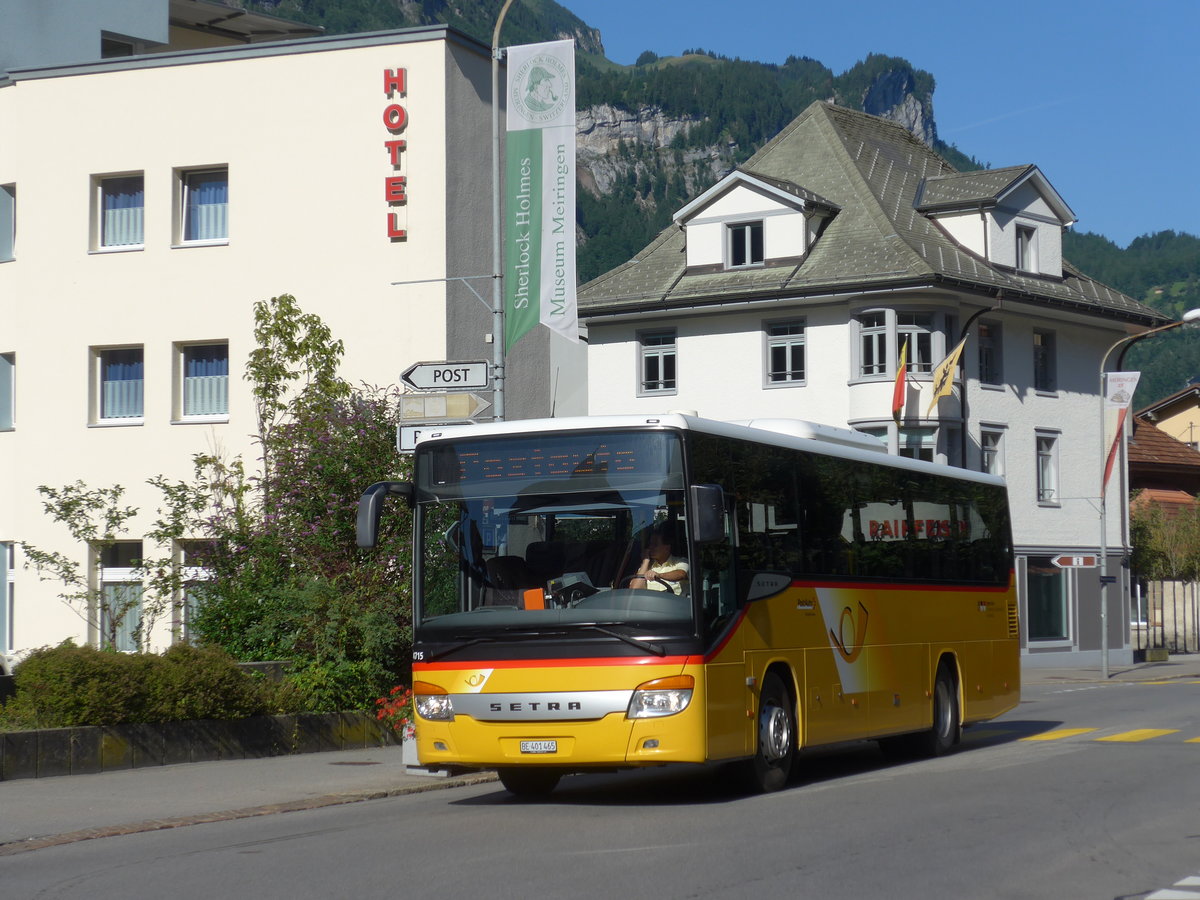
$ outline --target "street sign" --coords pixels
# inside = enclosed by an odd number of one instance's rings
[[[410,387],[417,390],[426,391],[470,389],[486,389],[489,385],[489,370],[488,363],[483,361],[437,361],[433,362],[420,362],[411,366],[401,374],[401,380]]]
[[[1098,564],[1098,557],[1094,555],[1060,555],[1051,560],[1053,565],[1060,568],[1095,568]]]
[[[491,402],[471,392],[448,392],[444,393],[418,393],[401,395],[400,411],[403,424],[437,424],[470,422],[482,412],[491,406]]]
[[[415,447],[420,438],[424,435],[432,433],[440,433],[461,426],[444,423],[432,423],[417,425],[400,425],[397,429],[397,448],[399,452],[410,453],[415,452]]]

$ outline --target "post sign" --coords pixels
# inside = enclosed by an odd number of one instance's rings
[[[402,422],[406,424],[469,422],[482,412],[491,406],[491,402],[471,392],[448,392],[444,393],[423,393],[405,394],[401,396],[400,410]]]
[[[1095,555],[1060,555],[1051,560],[1053,565],[1060,568],[1095,568],[1098,564],[1098,557]]]
[[[486,389],[489,385],[488,363],[483,361],[438,361],[436,362],[420,362],[411,366],[400,375],[402,381],[413,389],[423,391],[436,391],[472,389]]]

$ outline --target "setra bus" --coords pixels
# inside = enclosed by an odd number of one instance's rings
[[[518,795],[548,794],[564,774],[679,763],[732,762],[755,791],[783,787],[798,749],[860,739],[878,739],[886,752],[939,756],[959,741],[962,725],[989,719],[1015,707],[1019,698],[1018,622],[1006,488],[998,477],[887,455],[876,438],[795,420],[759,420],[737,425],[668,413],[660,416],[567,418],[436,428],[416,445],[413,481],[372,484],[359,503],[359,545],[373,546],[387,495],[403,495],[414,509],[413,688],[419,760],[426,768],[495,768],[505,788]],[[653,542],[667,542],[674,575],[660,578],[645,566]]]

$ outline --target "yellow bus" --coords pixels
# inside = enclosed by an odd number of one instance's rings
[[[732,762],[754,791],[783,787],[800,748],[864,739],[879,740],[886,752],[939,755],[959,742],[962,726],[996,717],[1019,700],[1018,628],[1007,495],[1002,479],[887,454],[873,436],[792,420],[762,420],[736,424],[672,415],[534,420],[435,429],[416,445],[413,482],[382,482],[365,491],[358,511],[359,544],[373,547],[385,498],[403,495],[414,509],[413,687],[419,760],[424,767],[496,769],[506,789],[518,795],[547,794],[565,774],[680,763]]]

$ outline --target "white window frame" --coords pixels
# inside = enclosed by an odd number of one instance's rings
[[[858,314],[855,318],[857,325],[857,345],[858,357],[856,369],[859,378],[885,378],[894,367],[889,361],[890,356],[888,334],[889,330],[887,310],[870,310]],[[870,357],[871,363],[865,362]],[[870,353],[866,352],[869,346]]]
[[[1032,379],[1035,392],[1047,395],[1057,394],[1057,387],[1056,332],[1045,329],[1034,329],[1031,337],[1033,371]]]
[[[982,425],[980,429],[980,471],[989,474],[1004,476],[1005,472],[1005,444],[1006,430],[1005,426]]]
[[[229,169],[227,165],[176,169],[176,182],[177,180],[175,219],[175,247],[221,246],[229,244],[229,206],[228,193],[230,188]],[[192,224],[189,211],[193,179],[223,173],[226,187],[227,198],[225,204],[223,234],[204,238],[189,238],[188,234]]]
[[[764,388],[782,388],[805,385],[807,376],[806,320],[802,318],[764,322]],[[773,362],[777,351],[782,351],[786,364],[782,370],[776,370]],[[798,351],[800,359],[799,369],[795,369],[795,355]]]
[[[726,227],[726,269],[738,269],[762,266],[765,261],[765,236],[764,221],[760,220],[728,223]],[[757,231],[758,254],[756,258],[755,251],[755,235]],[[742,257],[742,262],[735,261],[739,253]]]
[[[990,320],[980,321],[978,336],[978,376],[981,386],[990,387],[1004,386],[1003,341],[1003,329],[1001,323]]]
[[[674,328],[641,331],[637,334],[638,354],[637,362],[638,368],[637,396],[656,396],[673,395],[678,392],[679,367],[678,362],[678,335]],[[666,361],[670,360],[674,376],[671,380],[665,377]],[[649,366],[652,361],[657,363],[657,378],[650,378]],[[670,343],[649,343],[670,337]]]
[[[1015,227],[1014,241],[1015,259],[1015,267],[1018,271],[1032,273],[1039,272],[1037,246],[1038,239],[1037,228],[1031,225],[1018,223]]]
[[[143,570],[136,566],[106,566],[104,558],[106,551],[115,550],[119,547],[131,550],[136,547],[136,556],[129,553],[130,561],[136,559],[140,561],[144,550],[142,541],[119,541],[112,545],[91,551],[100,555],[99,578],[99,607],[96,619],[98,630],[97,645],[102,648],[107,646],[111,616],[110,606],[108,602],[109,588],[134,591],[137,603],[123,612],[124,621],[117,629],[113,648],[119,652],[136,652],[141,649],[138,641],[137,628],[145,624],[142,618],[144,611],[144,585],[142,579]],[[141,640],[144,644],[148,635],[141,634]]]
[[[912,427],[908,426],[898,426],[892,421],[873,420],[850,423],[853,429],[878,439],[890,455],[914,458],[910,453],[902,453],[901,450],[909,450],[914,446],[912,438],[917,438],[921,449],[931,449],[933,461],[940,464],[959,466],[958,458],[962,432],[960,422],[944,422],[934,425]],[[902,446],[902,435],[908,438]]]
[[[145,248],[145,182],[144,173],[136,171],[124,173],[116,173],[93,176],[92,209],[92,230],[91,251],[97,253],[109,253],[139,251]],[[137,240],[118,243],[110,239],[105,203],[107,188],[113,186],[119,181],[126,181],[137,179],[141,184],[142,207],[129,207],[128,224],[131,229],[136,222]]]
[[[108,427],[142,425],[145,420],[146,355],[143,345],[121,345],[91,348],[91,366],[92,374],[91,403],[92,411],[90,419],[90,425]],[[105,387],[107,382],[105,376],[105,361],[108,353],[135,350],[141,352],[142,371],[141,388],[132,390],[140,390],[141,398],[141,411],[138,415],[124,416],[106,416]]]
[[[15,353],[0,353],[0,432],[15,430],[16,424],[15,411],[15,370],[16,366]]]
[[[1061,452],[1061,432],[1038,429],[1035,433],[1035,469],[1036,501],[1040,507],[1061,507],[1061,470],[1060,466]]]
[[[190,565],[188,547],[191,545],[211,542],[201,539],[184,539],[176,542],[175,560],[178,567],[182,589],[180,595],[176,598],[174,627],[178,638],[186,640],[191,637],[192,624],[199,605],[190,594],[190,590],[193,586],[210,580],[216,575],[211,568],[197,565]]]
[[[229,422],[229,342],[224,340],[209,340],[180,343],[175,344],[173,424]],[[201,394],[197,394],[187,373],[188,354],[198,348],[218,347],[225,348],[226,370],[225,376],[205,376],[213,380]],[[223,411],[194,412],[189,397],[194,403],[203,399],[213,402],[219,394],[223,393]]]

